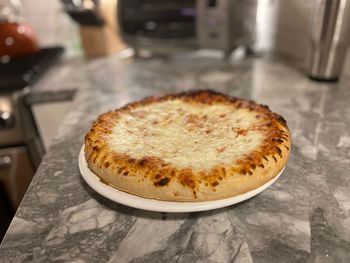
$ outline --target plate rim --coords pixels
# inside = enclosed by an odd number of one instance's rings
[[[235,196],[223,199],[209,201],[191,202],[187,202],[165,201],[145,198],[119,190],[101,182],[99,178],[88,166],[84,152],[85,145],[83,145],[79,153],[78,162],[80,173],[81,176],[88,185],[95,191],[106,198],[117,203],[134,208],[143,210],[156,212],[181,213],[207,211],[221,208],[233,205],[242,202],[255,196],[262,192],[272,185],[280,176],[283,173],[286,166],[284,166],[277,176],[272,179],[261,186],[248,192]]]

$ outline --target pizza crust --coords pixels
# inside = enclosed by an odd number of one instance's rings
[[[272,112],[265,106],[206,90],[159,97],[153,97],[129,104],[122,108],[101,115],[85,137],[85,155],[89,168],[99,176],[103,182],[120,190],[146,198],[170,201],[205,201],[223,199],[244,193],[259,187],[278,175],[288,161],[291,147],[290,135],[285,120],[280,116]]]

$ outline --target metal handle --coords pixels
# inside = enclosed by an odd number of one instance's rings
[[[0,168],[4,168],[10,166],[12,162],[12,160],[11,156],[7,155],[3,156],[1,156],[0,159]]]
[[[0,110],[0,128],[5,128],[3,129],[10,128],[14,125],[14,116],[12,112],[10,111],[6,111]]]

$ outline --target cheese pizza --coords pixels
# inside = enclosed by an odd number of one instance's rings
[[[127,105],[119,109],[102,114],[93,124],[85,139],[85,155],[89,168],[105,183],[119,190],[143,197],[167,201],[190,202],[216,200],[235,196],[258,188],[279,174],[288,161],[291,147],[290,133],[283,117],[270,111],[268,107],[251,101],[236,98],[208,90],[200,90],[184,93],[147,98]]]

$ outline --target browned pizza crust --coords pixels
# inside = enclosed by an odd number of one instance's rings
[[[267,106],[257,104],[254,102],[227,96],[213,91],[203,90],[159,97],[150,97],[127,105],[119,109],[102,114],[95,122],[85,138],[85,155],[89,168],[97,174],[103,182],[120,190],[143,197],[171,201],[205,201],[226,198],[241,194],[259,187],[276,176],[286,164],[290,155],[291,143],[290,134],[285,120],[277,114],[270,111]],[[176,144],[167,145],[167,141],[156,147],[149,145],[144,146],[136,144],[141,153],[136,151],[129,151],[130,147],[126,144],[129,137],[123,138],[123,144],[119,144],[115,134],[127,132],[128,126],[137,128],[129,131],[132,138],[138,138],[141,144],[149,141],[154,142],[157,138],[157,127],[163,124],[161,132],[167,132],[166,127],[171,123],[173,114],[164,115],[160,123],[148,117],[148,109],[152,109],[154,104],[161,108],[172,101],[205,110],[216,105],[228,108],[232,113],[231,118],[234,118],[234,111],[239,112],[251,120],[248,124],[240,125],[244,120],[239,119],[233,123],[222,121],[222,126],[220,120],[230,113],[212,113],[212,119],[208,119],[205,114],[187,114],[186,110],[179,109],[179,113],[185,122],[184,126],[189,134],[210,140],[212,144],[202,143],[202,156],[206,159],[206,152],[211,153],[212,165],[207,165],[202,168],[195,165],[197,161],[185,160],[177,155],[178,160],[169,155],[169,147],[186,153],[186,149],[178,149]],[[228,138],[227,145],[235,145],[233,140],[240,140],[236,147],[243,150],[241,155],[237,155],[237,149],[227,149],[225,145],[216,148],[217,157],[209,147],[216,144],[214,130],[227,131],[232,136]],[[148,152],[157,153],[157,147],[164,150],[167,157],[162,158],[162,154],[148,156]],[[223,140],[227,133],[222,133],[217,139]],[[235,154],[228,163],[229,156],[230,150]],[[220,159],[220,154],[225,154],[222,163]],[[250,150],[245,150],[245,141]],[[250,125],[249,128],[241,128],[245,125]],[[211,120],[214,128],[210,128]],[[259,142],[255,145],[251,140]],[[176,131],[173,136],[178,136]],[[147,127],[153,127],[150,131]],[[129,124],[127,117],[131,120]]]

